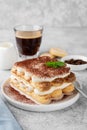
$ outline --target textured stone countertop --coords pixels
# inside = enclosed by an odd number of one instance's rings
[[[85,97],[80,96],[80,98],[76,103],[69,107],[63,110],[51,112],[43,113],[26,111],[19,109],[13,106],[8,103],[6,103],[9,108],[21,126],[22,126],[23,130],[78,130],[86,130],[87,128],[87,99],[83,98]],[[46,51],[51,47],[59,47],[64,49],[70,54],[78,54],[87,56],[87,28],[46,28],[44,31],[44,33],[42,45],[40,50],[42,51]],[[87,70],[86,70],[75,73],[77,74],[77,78],[81,84],[82,84],[84,89],[87,91]],[[11,73],[8,71],[0,71],[0,81],[1,81],[9,75]],[[5,31],[5,29],[3,32],[4,35]]]

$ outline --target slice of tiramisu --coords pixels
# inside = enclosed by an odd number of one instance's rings
[[[57,100],[62,99],[64,95],[70,95],[74,91],[74,87],[73,83],[75,80],[75,76],[71,71],[70,73],[70,68],[66,66],[66,64],[62,62],[55,60],[57,59],[52,59],[49,57],[43,56],[45,57],[41,57],[33,59],[23,61],[15,63],[11,71],[10,83],[13,88],[19,92],[19,93],[24,95],[28,98],[32,100],[38,104],[48,104],[53,100]]]

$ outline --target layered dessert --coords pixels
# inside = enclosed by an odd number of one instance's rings
[[[67,67],[65,63],[61,65],[61,64],[58,66],[54,66],[57,64],[54,64],[59,62],[55,59],[51,59],[50,57],[44,56],[42,57],[40,57],[33,59],[17,62],[16,62],[12,68],[11,72],[10,83],[11,87],[18,91],[21,94],[25,96],[33,101],[38,104],[48,104],[52,102],[50,101],[57,100],[61,100],[64,96],[65,95],[69,95],[73,94],[74,88],[73,82],[74,82],[76,78],[75,77],[74,73],[71,72],[69,67]],[[51,66],[48,65],[50,64]],[[53,67],[52,65],[53,63]]]

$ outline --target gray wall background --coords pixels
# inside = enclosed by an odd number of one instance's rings
[[[87,26],[87,0],[0,0],[0,29],[10,29],[14,27],[15,25],[20,24],[42,24],[47,26],[51,26],[65,27],[80,27]]]

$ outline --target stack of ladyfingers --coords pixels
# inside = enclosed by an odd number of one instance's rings
[[[12,87],[20,93],[20,94],[25,95],[25,96],[33,101],[38,104],[47,104],[51,103],[52,100],[58,100],[62,99],[64,95],[68,95],[72,94],[74,90],[74,86],[73,83],[75,80],[76,79],[74,73],[71,72],[69,67],[68,67],[65,65],[61,67],[55,68],[47,66],[46,63],[51,61],[55,62],[56,60],[57,59],[52,59],[49,57],[45,56],[37,58],[28,60],[27,60],[19,62],[16,62],[13,67],[11,71],[10,83]]]

